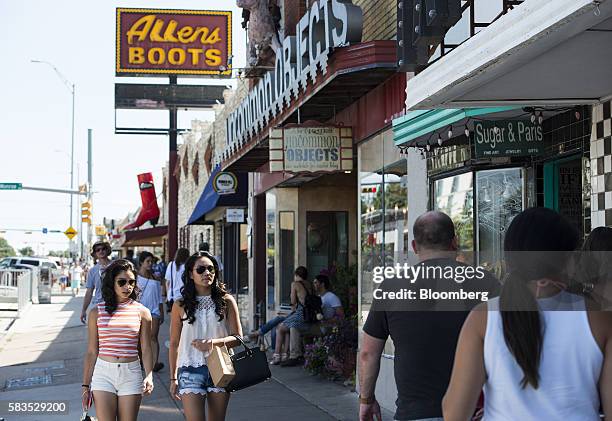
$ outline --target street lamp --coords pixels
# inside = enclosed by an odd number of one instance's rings
[[[75,84],[71,82],[50,62],[41,60],[31,60],[32,63],[44,64],[51,67],[63,83],[69,90],[72,96],[72,111],[71,134],[71,151],[70,158],[71,162],[70,177],[70,189],[74,191],[74,143],[75,121]],[[73,195],[71,192],[70,197],[70,228],[73,224]],[[72,240],[69,241],[72,247]]]

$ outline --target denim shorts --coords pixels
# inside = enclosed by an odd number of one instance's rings
[[[186,367],[179,367],[178,372],[178,393],[180,394],[195,393],[205,395],[211,392],[218,393],[222,393],[226,392],[224,388],[215,387],[207,366],[205,365],[197,367],[190,366]]]

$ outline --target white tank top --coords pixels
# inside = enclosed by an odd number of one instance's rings
[[[211,296],[197,296],[198,304],[195,314],[196,320],[190,325],[187,320],[182,322],[182,328],[178,350],[178,356],[177,367],[185,367],[189,366],[198,367],[205,365],[209,352],[202,352],[195,348],[191,344],[194,339],[211,339],[220,338],[228,336],[228,330],[226,324],[227,316],[220,322],[219,317],[215,312],[215,306]],[[182,317],[185,318],[184,311]]]
[[[510,352],[504,340],[501,317],[497,298],[489,301],[489,307],[484,345],[484,357],[487,380],[484,386],[484,421],[547,420],[578,421],[598,421],[600,404],[598,388],[598,384],[603,362],[603,355],[591,332],[584,301],[581,297],[563,292],[556,296],[538,300],[544,331],[542,354],[539,370],[540,382],[537,390],[528,385],[525,389],[521,388],[520,383],[523,377],[523,372]],[[550,311],[551,308],[568,310]]]

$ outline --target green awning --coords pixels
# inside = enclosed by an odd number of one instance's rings
[[[428,135],[437,130],[441,129],[445,129],[459,122],[484,115],[509,111],[523,108],[520,106],[506,106],[504,107],[497,107],[454,109],[446,109],[418,110],[410,112],[406,115],[393,120],[392,125],[394,136],[394,141],[396,146],[409,146],[423,136]]]

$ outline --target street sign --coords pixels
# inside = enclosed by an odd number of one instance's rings
[[[21,190],[22,188],[22,183],[0,183],[0,190]]]
[[[47,234],[48,233],[48,229],[46,228],[42,228],[42,232],[43,234]]]
[[[73,227],[69,227],[64,233],[68,238],[68,239],[72,240],[77,233],[77,232]]]

